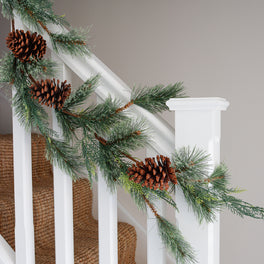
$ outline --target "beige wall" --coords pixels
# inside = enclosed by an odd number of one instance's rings
[[[93,52],[129,85],[151,84],[162,83],[166,84],[177,81],[184,81],[189,95],[194,97],[209,96],[219,96],[228,99],[231,105],[227,112],[223,114],[222,131],[222,159],[229,166],[232,184],[248,190],[240,196],[248,201],[264,207],[263,176],[262,170],[264,142],[263,107],[264,92],[263,87],[264,57],[264,36],[263,32],[264,20],[264,1],[226,0],[162,0],[79,0],[75,1],[61,0],[55,0],[56,11],[61,14],[65,14],[74,26],[82,26],[93,25],[90,40]],[[264,237],[264,223],[247,218],[243,220],[227,212],[223,212],[221,222],[221,264],[262,264],[264,257],[263,247]],[[171,112],[164,115],[171,123],[173,119]],[[3,40],[1,18],[1,45]]]

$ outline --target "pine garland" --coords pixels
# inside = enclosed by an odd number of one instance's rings
[[[152,113],[157,113],[167,110],[166,101],[172,97],[185,97],[184,88],[181,82],[170,85],[157,85],[153,87],[134,88],[131,95],[130,101],[123,105],[118,101],[109,97],[103,103],[85,108],[85,104],[100,82],[100,76],[96,75],[87,80],[78,88],[73,90],[60,106],[54,109],[58,122],[62,129],[64,140],[61,140],[55,131],[50,129],[47,109],[39,103],[37,99],[31,97],[29,86],[39,84],[41,79],[48,80],[56,76],[56,64],[49,59],[43,58],[37,60],[28,55],[27,61],[20,61],[11,51],[0,60],[0,85],[15,85],[16,93],[12,101],[14,110],[21,124],[29,131],[34,128],[39,130],[46,140],[46,155],[52,164],[56,164],[75,180],[86,174],[91,183],[97,178],[96,169],[99,166],[110,189],[115,190],[118,185],[125,189],[130,195],[140,210],[146,211],[147,206],[151,209],[157,221],[161,239],[168,250],[179,264],[195,263],[195,254],[189,243],[185,241],[179,229],[159,214],[155,206],[155,200],[163,200],[178,212],[174,193],[179,187],[182,191],[188,204],[194,212],[199,222],[213,222],[217,212],[225,208],[242,217],[247,216],[259,219],[264,219],[264,209],[252,205],[233,196],[242,190],[229,187],[228,180],[228,171],[225,165],[221,164],[213,170],[209,164],[209,156],[204,152],[197,149],[183,148],[172,154],[171,172],[176,172],[174,180],[169,182],[167,190],[150,188],[151,185],[138,183],[130,179],[129,168],[134,165],[141,162],[138,158],[132,156],[131,151],[151,145],[150,129],[145,121],[140,118],[133,120],[126,114],[130,107],[137,105]],[[70,24],[64,18],[53,13],[51,0],[1,0],[2,12],[4,16],[12,21],[12,32],[16,30],[13,18],[15,13],[34,30],[40,33],[46,32],[56,52],[64,52],[76,56],[90,54],[86,44],[84,31],[72,29],[67,33],[52,32],[47,25],[65,26]],[[47,91],[42,91],[42,87],[37,87],[38,92],[47,96]],[[48,97],[55,95],[51,92],[55,89],[50,83],[51,87]],[[163,164],[164,171],[171,169]],[[153,176],[155,176],[155,167],[152,167]],[[58,96],[53,100],[60,100]]]

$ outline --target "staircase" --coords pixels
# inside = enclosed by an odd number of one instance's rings
[[[54,205],[53,178],[52,166],[45,158],[45,142],[42,137],[36,134],[32,134],[32,169],[33,191],[33,204],[35,243],[35,250],[36,264],[51,264],[55,263]],[[86,264],[90,263],[94,264],[99,263],[98,222],[92,217],[92,202],[93,198],[89,183],[87,179],[83,179],[73,183],[73,211],[74,233],[74,263]],[[15,217],[14,194],[13,157],[13,139],[12,135],[0,135],[0,233],[15,251]],[[123,264],[135,264],[135,254],[137,238],[134,227],[126,223],[118,223],[118,263]]]
[[[135,206],[127,199],[127,195],[121,192],[110,192],[99,167],[98,171],[98,202],[98,223],[92,216],[92,194],[88,181],[83,179],[78,182],[72,182],[71,178],[63,172],[55,165],[51,167],[44,157],[44,144],[42,138],[25,130],[18,121],[17,116],[13,114],[13,135],[0,135],[0,264],[44,264],[54,263],[61,264],[85,263],[94,264],[131,264],[175,264],[175,260],[168,256],[159,236],[157,224],[151,211],[147,211],[147,216],[143,221]],[[154,115],[135,105],[128,110],[131,116],[142,116],[153,130],[153,145],[146,149],[146,156],[154,156],[159,153],[170,156],[175,149],[184,146],[196,147],[206,150],[211,156],[214,164],[220,163],[221,111],[227,109],[228,103],[224,98],[189,98],[187,99],[171,99],[167,104],[171,110],[175,111],[175,130],[164,120],[159,116]],[[54,53],[51,43],[47,41],[48,47],[52,57],[57,62],[60,69],[58,78],[71,82],[71,73],[76,74],[81,80],[85,81],[92,76],[99,73],[101,77],[100,85],[95,92],[99,102],[110,96],[125,104],[129,101],[131,92],[130,88],[93,54],[81,58],[63,54],[59,56]],[[212,224],[199,225],[194,215],[188,208],[181,191],[177,189],[175,197],[179,210],[175,218],[175,213],[164,208],[162,203],[157,202],[160,213],[167,217],[179,226],[184,237],[194,246],[199,264],[219,264],[219,220]],[[52,112],[52,127],[60,134],[60,130],[54,112]],[[16,17],[16,26],[25,30],[29,29]],[[53,30],[58,32],[65,29],[54,26]],[[127,223],[117,223],[118,217]],[[44,33],[44,38],[49,40],[48,36]],[[122,213],[118,215],[117,208]]]

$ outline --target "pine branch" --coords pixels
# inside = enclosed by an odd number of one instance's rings
[[[82,84],[77,90],[72,92],[70,96],[65,103],[64,106],[65,109],[74,108],[83,104],[88,97],[93,93],[97,86],[100,78],[100,75],[98,74],[93,77],[92,77]]]
[[[230,195],[222,194],[221,195],[221,200],[226,207],[228,209],[234,214],[235,214],[243,218],[245,216],[246,216],[257,219],[264,219],[264,208],[256,206],[253,206],[253,205],[235,197]]]
[[[161,112],[165,110],[169,110],[166,104],[167,101],[171,98],[181,97],[185,97],[184,92],[184,88],[182,83],[177,83],[173,85],[163,86],[165,85],[157,85],[153,87],[147,87],[135,89],[132,90],[131,98],[131,102],[133,99],[133,103],[147,110],[152,113],[154,113]]]
[[[174,225],[169,222],[164,218],[160,216],[155,208],[145,196],[144,200],[155,216],[157,221],[160,235],[162,239],[163,243],[171,254],[173,255],[177,263],[182,264],[198,263],[195,259],[194,253],[189,243],[185,241],[179,229]]]
[[[85,55],[90,53],[86,46],[85,39],[86,39],[85,34],[83,30],[79,30],[73,29],[66,33],[57,34],[59,33],[50,33],[51,43],[52,41],[53,48],[57,53],[60,52],[66,52],[70,54],[75,56],[79,55],[80,56]]]
[[[47,136],[45,137],[46,141],[46,155],[47,159],[51,161],[53,165],[54,164],[58,166],[70,176],[73,178],[71,179],[77,180],[82,175],[83,169],[82,171],[83,165],[82,160],[78,154],[77,150],[68,144],[68,142],[64,140],[57,140],[53,138]]]

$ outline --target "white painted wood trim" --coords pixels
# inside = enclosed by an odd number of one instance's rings
[[[26,130],[21,125],[13,109],[12,108],[13,116],[13,147],[14,169],[15,209],[15,237],[16,259],[16,264],[34,264],[35,262],[34,235],[33,216],[32,180],[32,168],[31,145],[31,132]],[[15,95],[16,91],[13,87],[13,98]]]
[[[14,251],[2,236],[0,234],[0,264],[15,264],[15,253]]]
[[[226,110],[229,105],[229,103],[226,99],[222,98],[214,97],[210,97],[212,98],[172,98],[166,103],[170,110],[178,111],[178,110],[182,111],[187,110],[187,111],[196,110]]]
[[[175,147],[178,148],[185,146],[195,147],[206,150],[212,157],[212,164],[218,164],[220,161],[220,148],[221,126],[221,110],[226,110],[229,104],[225,99],[219,98],[190,98],[186,99],[170,99],[167,104],[171,110],[175,110]],[[197,254],[198,263],[207,264],[219,264],[220,254],[220,231],[220,215],[217,216],[218,220],[214,223],[210,224],[205,224],[199,225],[194,214],[188,207],[186,203],[181,190],[177,187],[176,194],[176,200],[180,213],[176,214],[177,223],[185,238],[194,248]]]
[[[54,203],[55,225],[55,239],[56,261],[57,264],[74,264],[74,250],[73,227],[73,199],[72,180],[70,176],[65,174],[57,165],[53,165],[54,183]],[[68,82],[71,82],[70,78],[71,78],[69,69],[54,54],[53,57],[59,65],[61,70],[59,76],[60,80],[64,81],[66,78]],[[54,110],[52,110],[53,129],[58,132],[58,133],[62,139],[62,131],[58,124]]]
[[[98,214],[99,236],[99,264],[118,264],[118,254],[117,217],[117,192],[112,193],[109,189],[100,169],[98,169]]]

